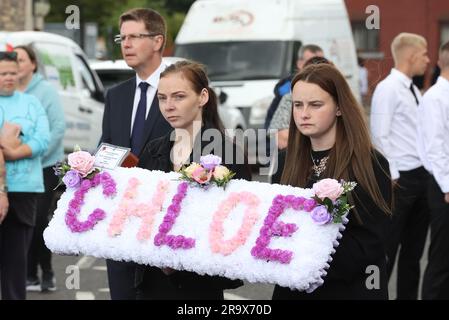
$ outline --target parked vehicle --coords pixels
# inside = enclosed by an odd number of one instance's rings
[[[34,49],[37,55],[39,72],[48,80],[55,85],[59,92],[63,106],[66,124],[66,131],[64,139],[64,148],[67,153],[72,152],[75,145],[79,145],[84,150],[91,152],[96,150],[101,135],[102,121],[104,106],[104,98],[103,87],[97,75],[90,69],[86,56],[80,47],[70,39],[59,35],[43,32],[0,32],[0,48],[5,48],[6,46],[29,45]]]
[[[222,88],[228,95],[228,105],[237,107],[243,112],[249,127],[263,127],[267,109],[273,97],[273,89],[279,79],[295,71],[298,49],[304,44],[316,44],[322,47],[327,58],[333,61],[344,74],[356,96],[359,96],[357,59],[351,28],[344,0],[198,0],[191,6],[175,41],[175,56],[187,58],[202,62],[208,67],[210,79],[215,87]]]

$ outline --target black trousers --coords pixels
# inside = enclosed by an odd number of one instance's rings
[[[32,193],[8,193],[9,209],[6,218],[0,226],[0,273],[1,291],[2,299],[7,300],[25,300],[26,298],[27,254],[32,235],[33,229],[32,223],[28,223],[27,219],[23,219],[24,215],[28,217],[33,214],[35,215],[36,207],[36,194]]]
[[[449,300],[449,204],[444,201],[444,195],[439,186],[433,177],[430,178],[428,198],[430,209],[430,229],[431,241],[429,251],[428,264],[424,276],[422,292],[422,299],[429,300],[442,299]]]
[[[116,261],[108,259],[106,260],[107,268],[108,280],[111,298],[113,300],[136,300],[137,294],[135,286],[135,280],[136,268],[137,264],[133,262],[128,262]]]
[[[387,255],[388,259],[387,268],[388,275],[390,278],[394,266],[397,252],[400,244],[400,249],[398,258],[397,287],[397,299],[404,300],[416,300],[418,296],[418,291],[420,276],[420,260],[423,253],[429,222],[429,211],[427,197],[429,174],[422,166],[416,169],[408,171],[401,171],[399,180],[394,192],[394,202],[392,222],[387,241]]]
[[[37,208],[36,223],[28,254],[28,262],[27,275],[31,278],[37,278],[38,274],[38,266],[40,265],[43,274],[49,277],[53,276],[51,260],[52,255],[50,250],[45,245],[43,237],[43,233],[49,222],[50,216],[54,211],[59,192],[52,190],[58,185],[58,179],[52,167],[48,167],[43,169],[44,184],[45,192],[37,195]]]

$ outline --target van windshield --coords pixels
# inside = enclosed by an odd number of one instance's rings
[[[181,44],[176,45],[175,52],[175,56],[191,59],[202,63],[206,65],[208,70],[208,75],[211,81],[247,80],[266,79],[278,79],[289,73],[290,61],[286,62],[288,42],[276,41],[249,41],[247,42],[219,42],[203,43]]]

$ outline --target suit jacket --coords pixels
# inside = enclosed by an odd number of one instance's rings
[[[136,78],[134,77],[111,88],[107,91],[102,126],[102,136],[100,142],[108,143],[119,146],[126,147],[131,147],[131,123],[133,106],[136,87]],[[157,96],[155,95],[145,123],[145,131],[142,145],[140,151],[147,142],[160,137],[169,132],[172,128],[162,115],[160,111]],[[141,151],[136,156],[140,157]]]
[[[136,284],[138,291],[138,299],[180,299],[195,300],[199,299],[214,300],[223,300],[223,289],[234,289],[244,284],[239,280],[233,280],[218,276],[199,275],[193,272],[185,271],[177,271],[167,277],[159,268],[155,267],[139,265],[136,270]],[[159,170],[167,172],[173,171],[173,165],[170,158],[170,152],[173,146],[170,133],[160,138],[152,141],[148,143],[141,155],[140,161],[138,166],[144,168],[151,170]],[[242,152],[237,146],[227,139],[222,139],[222,152],[234,148],[234,158],[231,164],[225,163],[225,158],[224,154],[216,154],[222,157],[225,166],[236,173],[235,179],[240,179],[251,180],[251,173],[246,162],[243,164],[236,164],[237,152]],[[195,146],[200,145],[202,154],[204,149],[211,141],[202,141],[198,136],[195,140]],[[190,161],[199,162],[199,159],[195,159],[193,153],[190,155]],[[201,133],[211,126],[205,125],[202,129]]]

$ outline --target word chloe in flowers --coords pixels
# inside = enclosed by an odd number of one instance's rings
[[[99,172],[88,178],[93,171],[87,167],[78,176],[82,181],[73,187],[68,187],[58,203],[54,216],[44,234],[45,243],[52,251],[67,254],[82,254],[118,260],[134,261],[141,264],[193,271],[200,274],[219,275],[234,279],[238,278],[253,282],[272,283],[310,292],[325,281],[326,270],[348,220],[346,216],[351,208],[346,199],[347,195],[356,185],[334,180],[322,180],[309,189],[232,179],[232,173],[222,166],[220,157],[206,156],[197,164],[192,164],[181,171],[167,173],[136,168],[117,168],[112,171]]]

